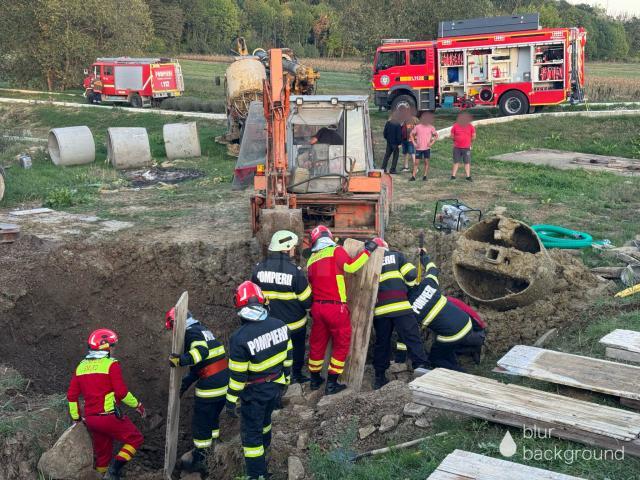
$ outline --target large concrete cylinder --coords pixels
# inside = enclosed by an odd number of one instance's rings
[[[167,159],[201,157],[201,150],[196,122],[190,122],[188,123],[183,123],[165,124],[163,127],[163,135]]]
[[[137,168],[147,166],[152,163],[149,140],[146,128],[136,127],[110,127],[107,132],[107,158],[114,168],[119,169]]]
[[[535,232],[528,226],[520,221],[505,217],[497,216],[482,221],[471,227],[459,236],[453,255],[453,270],[455,279],[463,291],[475,300],[499,310],[505,310],[529,304],[541,298],[552,289],[555,276],[555,264],[548,254]]]
[[[55,128],[50,130],[48,137],[48,153],[54,165],[63,166],[78,165],[92,163],[95,159],[95,144],[93,136],[90,129],[86,126],[73,126],[75,127]]]
[[[266,78],[266,71],[264,66],[258,58],[254,57],[243,57],[230,64],[226,71],[225,77],[226,89],[226,96],[229,108],[237,115],[242,118],[246,117],[250,102],[257,99],[261,96],[263,89],[263,82]]]

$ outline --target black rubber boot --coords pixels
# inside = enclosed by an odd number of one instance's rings
[[[108,474],[106,478],[109,480],[120,480],[122,477],[122,470],[124,466],[125,466],[127,462],[120,460],[115,460],[111,466],[109,467]]]
[[[310,389],[313,390],[318,390],[323,383],[324,383],[324,379],[321,377],[320,373],[314,372],[311,373],[310,385]]]
[[[297,383],[302,384],[310,381],[311,379],[303,374],[300,370],[299,372],[293,372],[291,378],[291,383]]]
[[[338,374],[329,374],[328,377],[327,384],[325,388],[325,395],[332,395],[340,392],[347,388],[347,385],[338,383]]]
[[[477,346],[479,347],[474,348],[471,354],[473,360],[476,365],[480,365],[481,361],[482,353],[482,346]]]
[[[405,350],[398,350],[395,352],[394,361],[396,363],[406,363],[407,357],[407,351]]]
[[[207,453],[208,449],[195,448],[192,452],[192,457],[191,461],[183,462],[181,466],[182,470],[189,472],[197,472],[203,474],[208,474],[207,461]]]
[[[374,391],[379,389],[388,383],[388,379],[387,379],[384,371],[380,372],[376,372],[373,387]]]

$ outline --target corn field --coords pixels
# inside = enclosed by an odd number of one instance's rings
[[[619,78],[595,76],[587,76],[586,81],[586,94],[589,102],[620,101],[640,101],[640,81],[633,78]]]

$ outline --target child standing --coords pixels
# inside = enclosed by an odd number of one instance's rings
[[[424,159],[424,174],[421,180],[426,181],[429,168],[430,150],[438,137],[437,131],[433,125],[434,114],[430,112],[423,112],[420,117],[420,123],[415,126],[411,133],[411,140],[416,150],[414,159],[412,176],[409,181],[415,181],[419,168],[418,164],[420,159]]]
[[[415,164],[415,147],[411,139],[411,133],[413,129],[418,123],[418,119],[409,112],[409,116],[404,122],[402,126],[402,136],[403,140],[402,145],[402,152],[404,156],[404,165],[403,172],[409,172],[409,157],[412,161],[411,165]]]
[[[451,130],[451,136],[453,140],[453,165],[451,179],[455,181],[460,162],[463,162],[466,175],[466,180],[470,182],[472,181],[470,164],[471,160],[471,154],[472,144],[476,137],[475,127],[471,123],[473,117],[469,112],[463,111],[458,114],[457,119]]]

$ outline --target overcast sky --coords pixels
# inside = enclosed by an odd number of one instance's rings
[[[628,13],[640,16],[640,0],[567,0],[571,3],[575,4],[584,3],[601,6],[607,9],[610,14],[615,15],[622,13]]]

